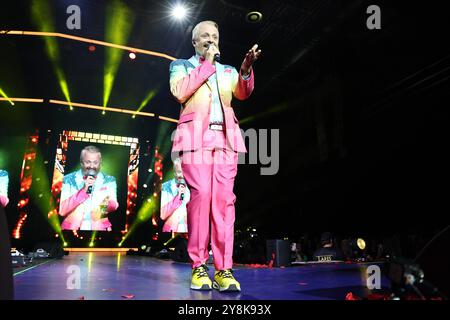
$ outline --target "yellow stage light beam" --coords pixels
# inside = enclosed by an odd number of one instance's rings
[[[149,91],[149,92],[141,103],[139,107],[136,111],[137,112],[138,112],[144,108],[155,95],[156,95],[157,91],[156,89],[153,89]]]
[[[45,42],[45,47],[49,58],[52,63],[52,65],[62,92],[67,101],[70,103],[70,96],[66,79],[63,71],[61,67],[60,58],[59,47],[57,42],[55,38],[49,37],[44,38]],[[54,30],[54,22],[52,14],[51,7],[49,1],[45,0],[33,0],[31,7],[31,13],[33,21],[38,27],[41,32],[50,32]],[[73,108],[69,105],[71,110]]]
[[[7,101],[13,106],[14,106],[14,102],[8,97],[4,91],[0,88],[0,94],[5,98],[2,98],[2,100],[6,100]]]
[[[60,222],[55,207],[53,200],[53,196],[51,192],[50,180],[47,173],[47,169],[45,164],[41,156],[38,156],[34,164],[33,173],[33,188],[31,188],[29,194],[31,199],[37,208],[42,214],[46,216],[48,222],[52,228],[59,236],[60,241],[64,244],[66,241],[62,232]]]
[[[121,241],[117,246],[121,247],[125,241],[134,231],[138,226],[146,222],[151,219],[154,214],[156,214],[159,203],[159,198],[153,195],[146,199],[143,203],[140,209],[138,210],[136,218],[133,222],[128,231],[123,237]]]
[[[126,43],[134,21],[134,17],[130,9],[120,0],[112,0],[107,7],[105,22],[105,38],[108,42],[120,44],[121,45]],[[111,92],[113,87],[116,74],[121,62],[123,51],[115,48],[108,47],[105,51],[104,80],[103,105],[105,108],[108,103]]]
[[[164,58],[173,61],[177,59],[172,56],[162,53],[133,47],[121,45],[116,44],[98,40],[65,34],[61,33],[51,32],[22,31],[14,30],[0,30],[0,34],[7,35],[24,35],[35,36],[52,37],[56,37],[68,39],[83,42],[99,45],[107,47],[111,47],[124,50],[131,51],[138,53]]]

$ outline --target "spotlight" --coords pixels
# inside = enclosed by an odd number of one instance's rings
[[[149,186],[147,184],[143,184],[143,188],[147,188]]]
[[[173,17],[177,20],[182,20],[186,17],[187,13],[187,9],[182,5],[181,4],[177,4],[176,6],[172,8],[172,12],[171,13],[172,17]]]
[[[347,260],[360,261],[366,261],[367,258],[365,248],[366,250],[366,243],[364,239],[362,238],[351,238],[347,239],[344,239],[341,244],[341,248],[344,256]]]
[[[358,248],[362,250],[364,250],[366,246],[366,244],[364,240],[365,239],[359,238],[358,238],[356,243],[357,243]]]
[[[96,47],[94,45],[90,45],[88,48],[89,51],[92,52],[96,50]]]
[[[129,58],[133,60],[136,58],[136,54],[134,52],[130,52],[129,54]]]
[[[247,13],[246,18],[247,22],[254,23],[260,22],[262,19],[262,13],[261,13],[257,11],[254,11]]]

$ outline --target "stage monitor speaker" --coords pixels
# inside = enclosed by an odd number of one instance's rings
[[[40,243],[39,243],[35,246],[34,251],[37,252],[37,250],[41,249],[48,253],[49,254],[48,258],[52,258],[61,259],[65,255],[64,250],[60,242],[42,242]]]
[[[290,247],[290,242],[287,240],[276,239],[274,240],[266,240],[267,256],[267,262],[273,261],[273,267],[291,266]]]

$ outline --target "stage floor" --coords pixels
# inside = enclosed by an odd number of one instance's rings
[[[15,298],[21,300],[125,300],[129,299],[148,300],[343,300],[349,291],[358,296],[367,296],[371,291],[367,287],[367,264],[334,263],[330,264],[312,264],[281,268],[253,268],[245,266],[236,266],[234,275],[241,284],[242,291],[237,293],[220,293],[216,290],[204,292],[189,290],[191,269],[189,264],[181,263],[144,256],[128,256],[124,253],[108,253],[93,252],[89,253],[72,253],[58,260],[49,260],[33,268],[16,273],[14,277],[15,289]],[[388,290],[389,280],[382,276],[381,281],[382,291]],[[212,265],[209,271],[211,278],[214,272]],[[79,283],[79,288],[70,289],[71,285],[77,287]],[[76,276],[80,275],[78,283]]]

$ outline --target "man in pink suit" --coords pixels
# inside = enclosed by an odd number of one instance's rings
[[[119,205],[117,201],[117,186],[115,178],[100,172],[102,161],[101,152],[96,146],[87,146],[81,151],[80,158],[81,169],[65,176],[63,182],[61,193],[59,214],[65,218],[61,225],[62,230],[112,231],[112,226],[107,216],[111,212],[116,211]]]
[[[202,21],[195,26],[192,32],[192,41],[196,54],[188,60],[180,59],[170,63],[170,88],[173,95],[182,105],[180,117],[173,141],[172,154],[181,156],[184,176],[191,193],[191,199],[187,205],[188,217],[188,251],[192,264],[191,289],[210,290],[212,286],[220,291],[241,291],[240,284],[233,276],[232,267],[232,260],[234,237],[235,210],[234,205],[236,198],[233,192],[234,180],[237,173],[238,152],[246,152],[244,141],[231,102],[233,96],[242,101],[249,97],[254,87],[253,63],[259,56],[261,52],[256,44],[247,52],[239,72],[234,67],[220,64],[219,33],[217,24],[212,21]],[[209,257],[209,243],[212,250],[215,270],[213,283],[209,278],[206,263]]]

